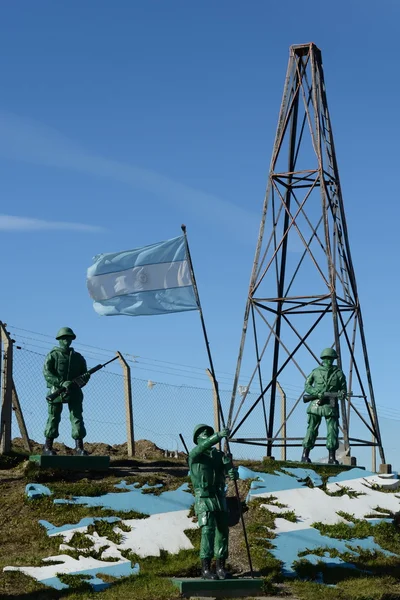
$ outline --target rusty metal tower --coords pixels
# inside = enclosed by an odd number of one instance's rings
[[[352,396],[341,401],[341,436],[347,457],[352,446],[378,446],[382,464],[385,459],[379,427],[362,317],[350,247],[324,79],[321,52],[314,43],[291,46],[289,60],[255,255],[251,276],[228,422],[232,431],[232,441],[265,446],[270,457],[274,446],[301,446],[302,437],[280,438],[285,423],[276,424],[275,412],[279,382],[288,379],[302,387],[306,376],[319,362],[319,352],[330,344],[338,353],[338,364],[346,374],[349,392],[363,397],[362,406],[356,406]],[[265,422],[264,437],[240,437],[240,430],[258,405],[264,413],[255,423]],[[254,365],[246,392],[237,395],[239,376],[242,382],[241,367]],[[356,420],[370,439],[350,437]],[[285,420],[291,418],[302,398],[301,393]],[[325,438],[319,438],[316,445],[324,445]],[[259,389],[254,398],[254,385]]]

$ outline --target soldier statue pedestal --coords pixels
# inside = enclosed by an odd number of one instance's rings
[[[248,597],[263,596],[264,580],[261,578],[234,578],[222,580],[206,580],[202,578],[173,578],[171,580],[174,586],[178,588],[182,597],[186,598],[195,597],[228,598]]]
[[[110,457],[102,455],[55,455],[44,454],[40,455],[29,455],[29,461],[33,463],[38,467],[42,469],[64,470],[73,471],[107,471],[110,465]]]

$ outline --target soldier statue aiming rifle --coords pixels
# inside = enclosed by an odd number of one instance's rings
[[[49,391],[55,398],[48,397],[48,418],[45,430],[45,443],[42,454],[54,455],[53,446],[54,439],[58,437],[63,403],[68,403],[72,428],[72,437],[75,441],[76,445],[75,453],[79,455],[86,455],[83,444],[83,438],[87,435],[83,419],[83,394],[81,388],[85,386],[90,377],[84,357],[70,346],[76,336],[70,327],[62,327],[56,337],[60,345],[53,348],[46,357],[43,372]]]
[[[338,464],[336,453],[339,443],[338,439],[339,431],[339,417],[338,398],[346,396],[347,389],[345,376],[342,370],[332,362],[338,357],[335,350],[331,348],[326,348],[321,353],[322,364],[313,370],[306,380],[305,389],[304,402],[310,402],[307,410],[308,416],[308,427],[303,443],[303,453],[300,461],[310,463],[309,453],[315,444],[322,417],[325,417],[327,426],[327,435],[326,446],[329,452],[328,464]]]
[[[224,437],[229,437],[229,429],[223,429],[215,434],[212,426],[202,424],[195,426],[193,440],[196,445],[189,453],[189,469],[195,495],[195,511],[201,531],[201,537],[200,556],[202,564],[202,578],[207,579],[225,579],[231,577],[225,568],[225,562],[228,556],[228,539],[229,535],[228,516],[225,493],[225,484],[226,476],[233,480],[238,480],[238,471],[232,464],[231,457],[213,447]],[[215,555],[216,561],[216,573],[211,570],[211,561]]]

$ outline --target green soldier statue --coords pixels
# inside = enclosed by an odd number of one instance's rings
[[[72,437],[75,441],[76,445],[75,453],[79,455],[86,455],[83,444],[83,438],[87,435],[83,419],[83,394],[81,389],[88,381],[90,376],[87,372],[87,365],[83,356],[71,347],[72,341],[77,338],[72,329],[68,327],[62,327],[55,338],[59,341],[59,346],[54,347],[45,358],[43,373],[50,393],[62,389],[63,393],[53,400],[48,400],[48,418],[45,430],[45,443],[42,454],[54,455],[53,446],[54,439],[58,437],[63,403],[68,403],[72,428]]]
[[[228,520],[228,513],[225,492],[225,482],[227,474],[233,481],[238,479],[237,469],[233,467],[231,457],[213,447],[224,437],[229,437],[229,429],[223,429],[215,434],[212,426],[202,424],[195,426],[193,440],[196,446],[189,454],[189,463],[190,475],[195,495],[195,511],[201,531],[201,538],[200,557],[202,564],[202,579],[227,579],[231,575],[226,571],[225,564],[228,555],[228,539],[229,535]],[[211,561],[215,555],[216,561],[216,573],[211,570]]]
[[[322,417],[325,417],[327,426],[327,437],[326,446],[329,452],[328,464],[338,464],[336,453],[339,443],[338,439],[339,433],[339,417],[338,398],[346,396],[346,379],[342,370],[332,362],[338,357],[335,350],[331,348],[326,348],[321,353],[322,364],[313,370],[306,380],[305,385],[305,391],[309,396],[304,395],[304,402],[310,402],[307,410],[308,416],[308,427],[303,443],[302,462],[311,463],[309,456],[310,450],[314,447]]]

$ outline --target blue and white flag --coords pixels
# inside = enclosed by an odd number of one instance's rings
[[[104,316],[124,315],[131,316],[152,315],[193,310],[198,309],[192,281],[184,235],[170,240],[127,251],[97,255],[94,259],[94,264],[87,270],[87,284],[90,296],[94,299],[94,308],[97,313]]]

